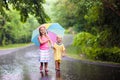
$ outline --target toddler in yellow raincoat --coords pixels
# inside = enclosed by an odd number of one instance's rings
[[[54,53],[55,64],[55,68],[56,70],[60,70],[61,57],[64,56],[65,56],[65,48],[63,43],[62,42],[62,37],[61,36],[57,36],[57,42],[53,45]]]

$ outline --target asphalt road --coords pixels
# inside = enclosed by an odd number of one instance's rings
[[[6,50],[7,52],[6,54],[2,54],[0,57],[0,80],[120,80],[120,66],[118,65],[114,65],[108,64],[91,62],[87,61],[76,60],[68,57],[64,57],[61,63],[61,71],[55,71],[54,61],[53,58],[53,53],[51,49],[51,61],[49,63],[49,71],[50,72],[46,73],[43,71],[41,74],[39,68],[40,65],[38,60],[39,58],[38,49],[39,51],[38,47],[37,47],[33,45],[30,46],[18,49],[14,49],[14,50],[10,52]],[[64,42],[65,46],[67,46],[71,44],[73,39],[73,36],[71,35],[66,35],[64,38]]]

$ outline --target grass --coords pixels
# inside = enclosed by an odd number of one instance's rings
[[[78,48],[73,46],[67,46],[66,49],[67,56],[77,59],[80,59],[80,54],[79,56]]]
[[[66,49],[67,56],[75,59],[84,60],[89,60],[87,59],[86,58],[84,55],[80,54],[80,48],[70,45],[71,46],[67,46]]]
[[[22,43],[18,44],[11,44],[3,46],[0,46],[0,49],[8,49],[17,48],[25,46],[31,45],[31,43]]]

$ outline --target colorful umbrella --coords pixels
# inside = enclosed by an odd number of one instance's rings
[[[49,36],[53,43],[56,42],[56,36],[58,35],[62,37],[64,36],[64,32],[65,30],[60,24],[56,23],[45,23],[47,24],[42,24],[41,26],[43,26],[44,25],[46,28],[48,32],[48,36]],[[35,42],[35,45],[39,46],[40,44],[38,40],[39,32],[39,28],[40,26],[39,27],[33,31],[31,40],[34,44]]]

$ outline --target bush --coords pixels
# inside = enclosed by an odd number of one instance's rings
[[[119,62],[120,64],[120,49],[116,47],[112,48],[101,48],[98,50],[96,50],[96,54],[95,59],[97,60],[108,61]]]
[[[86,53],[85,53],[87,58],[95,60],[107,61],[116,62],[120,63],[120,49],[116,47],[112,48],[97,48],[89,47],[91,48],[86,48]]]
[[[108,61],[116,62],[120,63],[120,49],[116,47],[111,48],[101,47],[98,45],[97,37],[89,33],[85,32],[80,32],[82,33],[78,33],[75,37],[74,40],[73,45],[79,48],[78,53],[83,54],[84,54],[86,58],[95,60]]]
[[[80,47],[87,46],[88,47],[89,46],[93,46],[95,43],[95,38],[97,38],[93,35],[89,33],[85,32],[81,32],[77,34],[74,39],[73,45]]]
[[[77,34],[74,38],[73,45],[78,47],[82,50],[80,51],[85,54],[87,51],[88,48],[89,50],[91,46],[92,47],[96,45],[95,41],[96,37],[93,35],[89,33],[85,32],[81,32]],[[87,49],[86,50],[86,48],[87,48]]]

